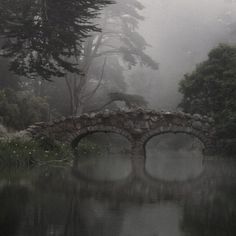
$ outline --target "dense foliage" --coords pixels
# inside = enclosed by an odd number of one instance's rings
[[[222,44],[212,50],[209,54],[207,60],[197,66],[196,70],[190,74],[185,75],[185,77],[180,83],[180,91],[184,96],[180,105],[186,112],[195,113],[211,116],[215,119],[218,135],[222,138],[236,138],[236,46],[231,46]]]
[[[81,50],[81,45],[84,38],[88,36],[90,32],[99,30],[91,20],[97,16],[100,9],[111,2],[110,0],[31,0],[4,0],[0,2],[0,35],[4,38],[1,54],[12,59],[11,66],[11,70],[20,75],[26,76],[30,78],[34,78],[39,76],[44,79],[50,79],[51,76],[64,76],[65,72],[80,73],[76,63],[72,62],[72,57],[79,57]]]
[[[49,109],[48,104],[45,98],[35,96],[28,92],[17,92],[11,89],[0,90],[0,117],[1,121],[5,126],[13,128],[18,130],[27,128],[30,124],[41,121],[44,121],[48,119],[48,115]]]

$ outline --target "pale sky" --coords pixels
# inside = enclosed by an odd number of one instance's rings
[[[162,103],[162,107],[171,107],[179,103],[180,96],[178,93],[178,83],[185,73],[190,72],[194,69],[197,64],[206,59],[209,51],[220,43],[229,43],[236,42],[236,36],[230,35],[232,23],[236,24],[236,0],[148,0],[140,0],[146,8],[140,13],[145,16],[145,20],[140,25],[140,32],[152,47],[146,51],[160,63],[160,69],[155,75],[158,80],[157,87],[153,95],[155,99]]]

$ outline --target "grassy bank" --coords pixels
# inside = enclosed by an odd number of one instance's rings
[[[40,165],[44,163],[47,163],[55,161],[69,161],[73,159],[73,153],[70,147],[65,145],[54,145],[53,147],[49,147],[44,143],[33,140],[25,140],[18,138],[12,139],[4,139],[0,141],[0,166],[3,167],[7,166],[16,167],[30,167],[36,165]]]

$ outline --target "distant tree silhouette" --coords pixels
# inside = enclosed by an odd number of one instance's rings
[[[211,116],[215,119],[215,123],[219,138],[236,139],[236,47],[228,45],[222,44],[210,51],[207,60],[198,65],[195,71],[190,74],[185,75],[184,79],[180,83],[180,92],[184,95],[180,106],[185,111],[191,113],[199,113],[203,115]],[[236,150],[233,144],[234,151]]]
[[[70,75],[66,78],[66,82],[70,96],[71,114],[76,115],[82,113],[84,108],[93,97],[101,85],[114,83],[118,91],[125,90],[126,85],[124,81],[125,80],[124,71],[127,66],[130,69],[138,64],[143,65],[155,70],[158,69],[158,63],[153,60],[145,51],[148,45],[143,36],[139,34],[137,30],[140,22],[144,19],[140,14],[140,12],[144,7],[139,0],[120,0],[113,4],[108,6],[103,12],[100,18],[97,20],[102,30],[101,32],[93,32],[89,38],[83,43],[83,52],[80,58],[80,69],[83,73],[81,75],[71,76]]]

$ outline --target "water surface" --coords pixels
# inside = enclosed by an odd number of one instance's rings
[[[236,236],[236,176],[235,171],[236,165],[235,161],[215,159],[211,161],[203,161],[202,153],[197,151],[196,147],[187,148],[187,144],[176,143],[169,137],[164,137],[165,142],[159,140],[147,146],[146,168],[148,173],[157,181],[135,179],[130,177],[131,167],[129,147],[121,142],[113,149],[112,139],[110,139],[110,149],[103,148],[102,152],[91,152],[77,158],[76,166],[49,166],[35,167],[31,169],[2,169],[0,176],[0,236],[80,236],[201,236]]]

